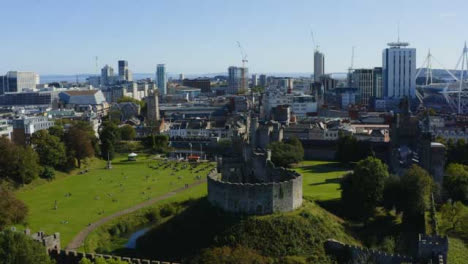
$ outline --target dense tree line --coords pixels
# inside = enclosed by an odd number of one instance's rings
[[[50,179],[54,177],[54,170],[67,170],[77,166],[81,167],[82,160],[93,156],[98,147],[96,138],[93,130],[90,125],[84,122],[70,122],[66,130],[61,122],[47,130],[40,130],[33,134],[31,138],[31,146],[23,146],[17,145],[6,138],[0,138],[0,172],[0,181],[4,181],[12,183],[17,186],[29,183],[40,176],[44,178]]]
[[[389,176],[387,166],[378,159],[373,157],[369,157],[358,162],[355,167],[353,172],[344,176],[341,182],[343,208],[347,209],[347,215],[353,218],[365,220],[374,214],[374,211],[378,204],[382,202],[384,186],[386,181]]]
[[[269,145],[272,154],[271,159],[273,163],[277,166],[284,167],[289,167],[293,164],[302,161],[304,156],[304,151],[301,141],[296,137],[292,137],[291,139],[283,142],[274,142]]]
[[[436,141],[441,143],[445,145],[446,147],[446,164],[454,163],[465,164],[463,165],[468,165],[468,145],[464,139],[454,140],[451,139],[447,140],[443,139],[445,138],[438,137],[437,136]]]
[[[41,170],[39,163],[39,158],[36,152],[30,146],[20,146],[15,144],[8,139],[0,136],[0,181],[5,181],[13,183],[16,185],[27,184],[31,182],[34,179],[38,177]]]
[[[378,159],[373,157],[369,157],[358,162],[355,167],[353,172],[347,175],[342,179],[341,184],[342,193],[341,195],[342,207],[346,214],[353,219],[366,220],[373,216],[377,207],[382,206],[389,211],[395,209],[398,213],[402,213],[406,222],[413,222],[426,212],[424,211],[428,208],[431,194],[434,190],[435,186],[431,176],[421,167],[414,165],[407,170],[401,177],[389,175],[387,166]]]
[[[5,264],[50,264],[54,263],[49,257],[46,252],[44,246],[39,243],[23,233],[6,230],[0,233],[0,263]]]
[[[337,141],[336,157],[336,160],[344,163],[355,162],[362,160],[369,156],[373,156],[373,152],[369,142],[362,141],[358,141],[354,136],[350,135],[340,134],[340,135]]]
[[[167,154],[170,150],[171,149],[169,145],[169,137],[166,135],[159,134],[159,135],[152,134],[142,139],[142,143],[144,147],[154,153]]]
[[[102,124],[99,130],[99,138],[101,143],[100,147],[101,151],[101,156],[104,160],[108,158],[113,159],[115,155],[116,146],[120,141],[125,140],[133,140],[136,136],[136,131],[132,126],[128,125],[124,125],[119,127],[117,121],[113,121],[105,120]]]
[[[26,206],[21,200],[17,199],[12,191],[5,185],[0,185],[0,232],[6,227],[15,224],[23,223],[27,214],[28,210]]]
[[[443,183],[444,191],[444,196],[454,201],[459,201],[465,204],[468,204],[468,166],[456,163],[448,164],[445,174]]]

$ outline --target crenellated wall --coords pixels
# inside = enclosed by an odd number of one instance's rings
[[[396,254],[392,254],[376,250],[349,245],[340,242],[335,240],[330,239],[325,242],[325,249],[327,254],[333,255],[337,258],[339,262],[348,263],[368,263],[391,264],[400,264],[415,263],[413,258],[408,256]]]
[[[212,171],[208,174],[208,199],[210,203],[226,211],[236,213],[256,214],[257,215],[270,214],[276,212],[284,212],[291,211],[299,207],[302,203],[302,176],[294,171],[278,168],[275,173],[282,174],[287,173],[290,179],[278,182],[258,183],[250,183],[228,182],[221,180],[221,176],[216,169]]]
[[[99,258],[119,260],[134,264],[175,264],[177,263],[164,262],[135,258],[122,257],[110,255],[97,254],[91,253],[86,253],[73,251],[63,250],[49,249],[48,251],[49,255],[52,259],[56,261],[56,264],[78,264],[81,259],[86,258],[93,261]]]

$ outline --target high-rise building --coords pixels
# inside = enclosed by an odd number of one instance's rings
[[[114,70],[111,66],[107,65],[105,65],[101,70],[101,85],[111,85],[114,81]]]
[[[184,74],[182,73],[180,74],[179,75],[179,81],[183,81],[185,78],[184,79]]]
[[[358,103],[365,105],[367,105],[369,101],[369,100],[373,95],[373,70],[371,69],[355,69],[352,74],[352,81],[353,87],[357,88],[358,92],[358,96],[357,97]]]
[[[128,65],[128,61],[124,60],[119,60],[118,63],[118,76],[120,81],[126,81],[128,82],[133,81],[133,76],[131,71],[129,70]]]
[[[351,81],[351,85],[353,88],[357,88],[357,101],[359,104],[368,105],[370,97],[378,98],[382,98],[382,68],[378,67],[371,69],[356,69],[352,72],[351,76],[352,80]]]
[[[166,69],[165,64],[158,64],[157,67],[156,75],[156,79],[157,85],[159,90],[162,95],[166,95],[167,93],[167,80]]]
[[[0,76],[0,95],[9,92],[16,92],[31,91],[35,90],[40,81],[40,78],[38,74],[33,72],[28,72],[10,71],[4,76]]]
[[[244,91],[245,92],[248,86],[248,78],[245,76],[248,76],[248,69],[247,67],[243,68],[243,67],[230,66],[228,69],[228,88],[226,92],[229,94],[236,94],[240,92],[240,91]]]
[[[128,81],[128,61],[124,60],[119,60],[118,63],[118,70],[119,80],[126,81]]]
[[[410,43],[398,42],[388,44],[389,48],[383,49],[383,67],[382,71],[383,75],[383,97],[386,98],[400,99],[406,97],[411,98],[415,98],[416,80],[416,48],[406,48]]]
[[[267,76],[265,74],[261,74],[259,78],[259,85],[262,87],[266,87],[267,85]]]
[[[258,86],[258,76],[257,74],[253,74],[251,80],[252,87],[254,87]]]
[[[319,82],[322,75],[324,75],[325,71],[325,61],[324,54],[316,50],[314,54],[314,82]]]
[[[383,84],[382,71],[382,67],[375,67],[373,70],[373,96],[376,98],[382,98],[383,96]]]

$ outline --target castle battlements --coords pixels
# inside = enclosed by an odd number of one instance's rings
[[[269,122],[261,125],[255,117],[247,121],[249,128],[245,134],[235,136],[233,140],[233,155],[218,159],[218,167],[208,174],[208,199],[210,203],[228,212],[260,215],[281,212],[291,211],[301,206],[302,202],[302,176],[294,171],[275,166],[271,161],[271,151],[265,148],[272,142],[282,141],[282,128],[279,123]]]

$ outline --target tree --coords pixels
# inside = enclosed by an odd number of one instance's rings
[[[55,171],[52,167],[46,166],[44,166],[41,173],[40,177],[44,179],[51,180],[55,179]]]
[[[126,264],[129,262],[119,260],[109,259],[107,260],[103,258],[97,258],[94,263],[97,264]],[[93,261],[90,260],[84,257],[83,257],[78,264],[93,264]]]
[[[60,138],[49,134],[48,130],[41,130],[34,133],[31,140],[35,150],[38,154],[40,163],[44,166],[49,166],[55,168],[63,167],[66,160],[66,153],[65,146],[60,140]]]
[[[304,154],[304,150],[300,141],[300,140],[294,137],[287,142],[274,142],[269,145],[270,150],[271,148],[272,155],[271,159],[273,163],[277,166],[284,167],[290,167],[293,163],[297,163],[303,160]]]
[[[364,159],[369,156],[372,156],[372,150],[369,142],[359,142],[354,136],[350,135],[344,135],[342,133],[337,141],[336,159],[341,162],[345,163],[354,162]]]
[[[145,106],[145,101],[138,100],[131,97],[125,96],[122,97],[117,100],[118,103],[126,102],[130,102],[134,103],[138,105],[142,108]]]
[[[401,201],[401,211],[403,211],[405,218],[411,218],[417,216],[423,215],[430,202],[430,195],[432,192],[434,187],[434,183],[430,175],[425,170],[420,167],[416,165],[412,165],[404,174],[401,179],[401,191],[402,189],[401,197],[405,197]]]
[[[106,159],[108,158],[113,159],[113,158],[115,154],[115,144],[120,140],[121,136],[121,131],[115,123],[107,121],[104,121],[100,129],[99,137],[101,141],[101,157],[105,158]]]
[[[3,179],[11,181],[17,184],[25,184],[29,183],[34,179],[38,177],[40,171],[40,167],[38,163],[38,157],[35,151],[29,146],[25,147],[20,146],[16,145],[6,138],[0,137],[0,179]]]
[[[94,156],[95,150],[93,146],[93,141],[94,133],[93,131],[91,135],[88,128],[82,124],[77,123],[69,128],[68,132],[65,135],[65,142],[67,147],[68,155],[73,158],[77,160],[79,169],[81,166],[81,161],[85,158]]]
[[[208,249],[203,250],[202,253],[193,260],[192,259],[192,263],[221,264],[249,263],[254,264],[272,263],[272,260],[259,254],[259,253],[254,250],[245,247],[239,246],[233,248],[225,246],[224,247],[220,247]]]
[[[392,175],[386,180],[383,195],[383,201],[382,201],[384,208],[388,210],[389,211],[396,208],[397,212],[401,207],[402,203],[402,199],[406,198],[402,197],[402,193],[401,182],[399,177],[394,175]]]
[[[350,217],[364,220],[373,215],[376,207],[382,200],[385,182],[389,176],[387,166],[378,159],[373,157],[369,157],[358,162],[355,167],[353,172],[344,177],[341,182],[341,200],[343,204],[343,207]]]
[[[11,191],[5,186],[0,185],[0,231],[7,226],[14,224],[18,224],[23,222],[27,214],[28,209],[24,203],[20,200],[15,197],[13,192]]]
[[[467,167],[461,164],[453,163],[448,166],[445,172],[445,176],[443,184],[448,197],[456,201],[460,201],[466,204],[468,203],[468,171]]]
[[[127,125],[125,125],[120,128],[121,139],[124,140],[133,140],[136,136],[136,132],[133,126]]]
[[[53,263],[47,254],[45,248],[39,243],[26,235],[22,233],[6,230],[0,233],[0,258],[2,264],[51,264]]]
[[[447,162],[448,164],[453,163],[458,163],[466,165],[468,165],[468,146],[463,138],[455,142],[451,139],[450,138],[447,142]]]
[[[20,156],[18,160],[19,161],[17,171],[19,172],[17,182],[24,184],[30,183],[34,179],[38,177],[41,170],[41,166],[39,164],[39,158],[37,154],[31,147],[27,146],[28,147],[20,147],[19,154]]]
[[[464,206],[461,202],[457,202],[453,203],[447,202],[442,206],[440,210],[442,223],[441,224],[441,229],[446,233],[457,232],[461,231],[463,227],[463,223],[467,224],[468,220],[468,212],[465,210]],[[468,230],[464,231],[468,233]]]
[[[153,152],[158,153],[167,153],[170,151],[169,142],[169,137],[166,135],[158,134],[160,135],[151,135],[145,138],[144,138],[142,142],[145,147],[151,149]]]
[[[63,126],[56,124],[55,125],[49,128],[48,130],[50,135],[58,137],[59,139],[63,140],[64,133],[64,129]]]

